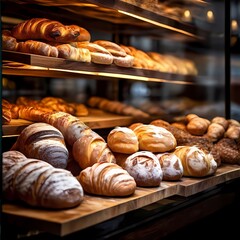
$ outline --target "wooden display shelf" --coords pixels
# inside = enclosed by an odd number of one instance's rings
[[[78,118],[92,129],[112,128],[116,126],[128,126],[132,124],[134,122],[134,118],[130,116],[124,116],[105,112],[101,110],[89,108],[89,114],[88,116],[78,117]],[[12,119],[12,121],[7,125],[3,125],[2,128],[2,135],[5,136],[19,135],[24,128],[33,123],[33,122],[21,119]]]
[[[58,77],[62,75],[62,77],[74,77],[84,76],[101,78],[122,79],[143,81],[164,82],[169,82],[177,84],[194,84],[196,76],[190,75],[185,75],[142,69],[136,68],[132,68],[120,67],[113,64],[109,65],[79,62],[79,61],[68,60],[61,58],[50,57],[32,54],[23,53],[11,51],[7,51],[3,50],[2,53],[2,59],[9,61],[17,62],[29,65],[24,68],[24,65],[20,68],[15,68],[3,67],[2,73],[5,74],[30,76],[51,77]],[[34,66],[41,67],[43,69],[34,68]]]
[[[188,196],[195,194],[228,181],[240,178],[240,165],[226,165],[226,164],[219,167],[215,175],[203,178],[189,178],[185,177],[180,180],[181,181],[171,182],[162,181],[160,187],[148,188],[142,188],[138,187],[133,195],[128,197],[105,197],[85,195],[82,203],[78,207],[66,210],[52,210],[37,209],[18,204],[5,203],[2,207],[2,211],[5,217],[10,221],[17,222],[24,222],[29,228],[32,227],[58,235],[63,236],[87,228],[125,213],[148,205],[158,201],[175,195]]]

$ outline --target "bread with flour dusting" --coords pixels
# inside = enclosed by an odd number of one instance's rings
[[[183,175],[183,166],[180,159],[174,153],[170,153],[166,152],[167,153],[160,153],[156,154],[156,155],[159,160],[163,173],[163,180],[169,181],[173,181],[180,180]]]
[[[210,153],[206,153],[202,150],[199,148],[195,146],[179,146],[175,149],[174,154],[178,157],[179,157],[182,163],[184,172],[183,171],[183,176],[199,177],[203,177],[207,176],[212,175],[216,172],[217,168],[217,164],[213,157],[214,156]]]
[[[134,178],[137,184],[137,186],[144,187],[149,187],[160,186],[160,184],[162,180],[163,174],[158,158],[152,153],[148,151],[139,151],[135,153],[128,156],[124,162],[122,163],[122,167]]]
[[[46,162],[36,159],[27,158],[21,153],[17,151],[8,151],[3,153],[2,158],[3,156],[3,194],[6,200],[19,200],[28,204],[29,205],[38,207],[58,209],[62,209],[74,207],[80,204],[83,199],[83,190],[81,185],[75,177],[68,171],[64,169],[55,168]]]

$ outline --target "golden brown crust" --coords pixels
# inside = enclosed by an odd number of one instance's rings
[[[12,35],[11,37],[11,32],[8,30],[3,30],[2,33],[2,49],[5,50],[15,51],[17,47],[17,43],[16,38],[15,39]]]
[[[134,193],[136,188],[136,183],[132,177],[128,173],[128,172],[116,164],[108,162],[102,162],[100,163],[96,163],[92,166],[82,170],[77,178],[83,187],[84,191],[91,194],[116,197],[114,196],[128,196]]]
[[[44,18],[34,18],[27,20],[18,24],[18,25],[14,26],[11,32],[13,36],[14,37],[18,40],[38,40],[42,39],[42,40],[66,43],[75,41],[80,34],[79,29],[72,28],[68,26],[66,26],[61,23],[60,22]]]
[[[16,51],[26,53],[28,53],[40,55],[52,57],[58,57],[59,53],[57,48],[46,43],[34,40],[26,40],[28,41],[20,42],[17,45]]]
[[[138,138],[139,144],[139,149],[154,152],[164,152],[173,150],[177,146],[177,142],[173,134],[164,128],[152,125],[143,124],[138,126],[133,129],[134,132]]]
[[[137,136],[135,134],[132,130],[126,127],[117,127],[110,131],[110,132],[107,137],[107,143],[110,149],[114,152],[122,153],[127,154],[131,154],[137,152],[139,149]]]

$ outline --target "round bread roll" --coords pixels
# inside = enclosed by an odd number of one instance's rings
[[[141,124],[133,129],[138,138],[139,144],[139,149],[154,152],[164,152],[173,150],[177,146],[177,142],[175,138],[172,133],[165,129],[165,128],[152,125]]]
[[[163,174],[158,158],[152,153],[148,151],[139,151],[127,157],[122,166],[134,179],[138,187],[151,187],[160,186],[160,184],[162,180]]]
[[[137,152],[139,149],[138,139],[134,132],[130,129],[126,127],[117,127],[110,131],[110,132],[107,137],[107,143],[110,149],[114,152],[129,154],[131,154]]]
[[[183,176],[198,177],[203,177],[214,174],[216,172],[217,168],[217,164],[213,157],[213,155],[209,153],[205,153],[204,151],[199,148],[195,146],[178,146],[173,153],[179,157],[182,163],[183,167]]]
[[[183,175],[183,166],[180,159],[173,153],[158,153],[160,154],[156,154],[156,155],[159,160],[163,173],[163,180],[169,181],[173,181],[180,180]]]

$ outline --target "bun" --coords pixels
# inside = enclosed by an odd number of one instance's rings
[[[130,129],[126,127],[117,127],[110,131],[110,132],[107,137],[107,143],[110,149],[114,152],[129,154],[131,154],[137,152],[139,148],[138,145],[138,141],[137,137],[134,132]]]
[[[136,183],[132,177],[128,173],[128,172],[116,164],[108,162],[96,163],[92,166],[85,169],[81,171],[78,177],[77,177],[85,192],[97,195],[110,196],[114,197],[117,196],[119,197],[128,196],[134,193],[136,188]]]
[[[32,18],[32,19],[24,21],[24,22],[17,24],[19,25],[14,26],[11,32],[13,37],[14,37],[18,40],[27,40],[31,39],[34,40],[38,40],[42,39],[43,40],[56,42],[67,43],[75,41],[80,34],[80,33],[79,29],[73,28],[70,26],[66,26],[61,23],[57,21],[51,20],[44,18]]]
[[[139,151],[127,157],[122,166],[134,179],[136,182],[137,186],[142,187],[151,187],[160,186],[161,181],[163,176],[163,173],[159,162],[156,156],[152,153],[148,151]]]
[[[176,181],[181,179],[183,175],[183,168],[181,160],[173,153],[160,153],[156,155],[160,163],[162,171],[163,171],[163,180],[168,181]]]
[[[206,133],[208,128],[210,124],[210,121],[204,118],[202,118],[194,114],[188,114],[186,117],[187,122],[186,128],[189,133],[193,135],[204,135]]]
[[[217,168],[217,164],[212,155],[213,154],[207,153],[207,154],[196,146],[179,146],[175,149],[174,154],[178,157],[179,157],[182,163],[183,167],[183,175],[185,176],[198,177],[202,177],[214,174],[216,172]]]
[[[81,168],[84,169],[93,165],[94,163],[99,162],[108,162],[115,163],[116,161],[114,156],[108,147],[106,142],[105,142],[103,138],[96,133],[92,131],[85,131],[87,132],[83,132],[81,137],[73,144],[73,147],[72,151],[74,159],[78,162]]]
[[[35,123],[28,126],[22,131],[14,145],[11,150],[17,150],[21,152],[28,158],[32,158],[42,160],[47,162],[53,166],[57,168],[66,168],[69,154],[65,144],[64,138],[62,134],[59,130],[52,126],[48,124],[44,123]]]
[[[173,150],[177,145],[176,139],[175,138],[172,133],[167,130],[164,128],[152,125],[151,125],[142,124],[133,129],[133,130],[137,137],[139,142],[139,149],[154,152],[164,152]]]
[[[75,177],[68,171],[64,169],[57,169],[46,162],[35,159],[29,159],[17,151],[9,151],[3,153],[3,191],[4,197],[8,200],[19,200],[33,206],[40,207],[58,209],[71,208],[80,204],[83,199],[83,191],[82,187]]]
[[[40,55],[52,57],[58,57],[59,55],[58,49],[55,47],[43,42],[32,40],[28,40],[24,42],[19,42],[17,45],[16,51],[26,53],[28,53]]]
[[[71,45],[77,48],[84,48],[89,50],[91,57],[91,62],[98,64],[102,64],[109,65],[113,63],[113,57],[111,53],[106,49],[103,47],[98,45],[98,44],[87,42],[72,42]]]

